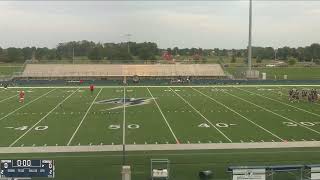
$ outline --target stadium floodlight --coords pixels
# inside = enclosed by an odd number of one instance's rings
[[[252,42],[252,0],[249,0],[249,33],[248,48],[248,70],[251,71],[252,65],[252,44],[251,46]]]

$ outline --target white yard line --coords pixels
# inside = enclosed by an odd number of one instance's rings
[[[48,116],[57,108],[69,98],[76,92],[78,91],[75,91],[69,95],[59,103],[50,111],[44,116],[36,123],[31,127],[23,134],[18,138],[11,144],[10,145],[9,147],[11,147],[15,144],[28,133],[32,130],[33,130],[33,128],[46,118]]]
[[[178,139],[172,129],[165,116],[161,109],[156,100],[152,94],[148,87],[147,88],[147,89],[150,95],[153,99],[155,103],[158,108],[158,109],[162,116],[166,124],[174,138],[177,144],[178,144],[180,143]]]
[[[288,104],[272,98],[258,94],[250,91],[235,87],[238,89],[248,93],[254,94],[258,96],[263,97],[263,98],[271,100],[285,105],[299,110],[310,114],[314,115],[318,117],[320,117],[320,115],[306,110],[292,105]]]
[[[125,137],[126,123],[126,99],[125,101],[126,95],[126,90],[124,85],[123,89],[123,93],[124,91],[123,96],[123,136],[122,134],[123,138],[123,143],[121,144],[125,145]]]
[[[283,139],[277,135],[266,129],[260,125],[256,123],[248,118],[239,113],[233,109],[229,107],[215,99],[208,95],[194,88],[191,89],[193,89],[199,93],[203,95],[208,98],[224,107],[241,117],[251,123],[268,133],[280,140],[283,141],[285,140]]]
[[[19,96],[17,95],[18,94],[14,95],[5,99],[1,100],[0,103],[10,99],[14,97],[15,97]]]
[[[86,117],[94,103],[101,92],[102,91],[102,87],[96,96],[87,110],[81,121],[78,126],[74,132],[72,136],[68,142],[67,145],[69,146],[71,143],[74,137],[78,131]]]
[[[225,93],[236,98],[246,102],[260,108],[264,110],[280,117],[294,123],[298,125],[314,132],[318,134],[320,134],[320,132],[311,128],[307,126],[305,126],[291,119],[281,115],[268,109],[256,104],[252,102],[242,98],[233,94],[227,92],[223,92]]]
[[[1,121],[11,115],[17,111],[30,104],[45,96],[55,90],[57,89],[52,89],[52,90],[46,93],[31,101],[30,101],[22,106],[21,106],[13,111],[9,113],[5,116],[1,118],[0,117],[0,121]]]
[[[213,127],[222,135],[230,142],[232,142],[232,140],[227,136],[218,128],[210,121],[201,113],[193,106],[186,100],[176,92],[172,89],[169,86],[169,89],[179,97],[186,103],[196,112],[204,119]]]

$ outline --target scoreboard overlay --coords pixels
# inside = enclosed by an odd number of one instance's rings
[[[29,160],[23,159],[25,160],[1,160],[0,163],[0,178],[28,178],[39,177],[50,178],[54,178],[55,172],[54,160]]]

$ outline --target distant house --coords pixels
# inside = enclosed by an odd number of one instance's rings
[[[166,51],[163,51],[162,54],[162,58],[165,60],[171,60],[169,61],[173,60],[173,57],[170,52]]]

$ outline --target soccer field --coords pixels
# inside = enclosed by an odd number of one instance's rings
[[[0,89],[0,147],[59,146],[92,146],[130,144],[184,144],[267,142],[312,141],[320,141],[320,102],[310,103],[305,100],[292,103],[288,101],[287,92],[293,86],[232,86],[180,87],[122,87],[97,87],[92,95],[87,87],[73,88],[64,87],[50,88],[23,88],[26,93],[25,103],[19,103],[18,93],[21,88]],[[295,86],[299,89],[305,88],[309,89],[314,87]]]

